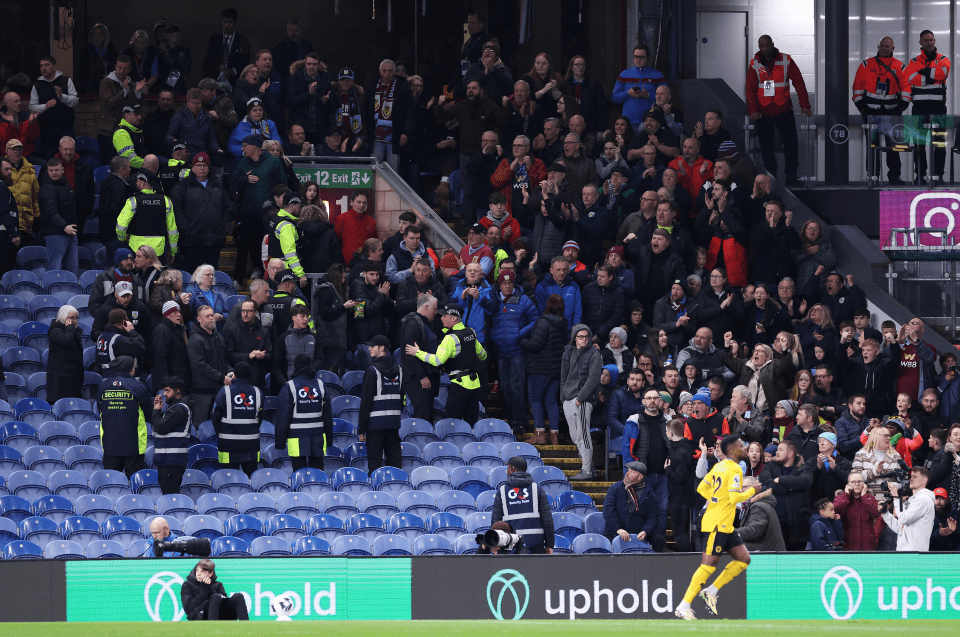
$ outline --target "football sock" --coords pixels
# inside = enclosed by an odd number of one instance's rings
[[[716,569],[716,567],[701,564],[693,575],[689,586],[683,599],[683,604],[688,608],[702,588]]]
[[[748,565],[746,563],[736,560],[734,560],[729,563],[717,578],[711,587],[713,590],[712,594],[716,595],[716,592],[744,571],[745,571]]]

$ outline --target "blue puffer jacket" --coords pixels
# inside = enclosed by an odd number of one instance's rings
[[[225,316],[229,314],[225,307],[225,296],[212,288],[207,294],[213,298],[213,303],[211,304],[209,299],[205,296],[197,284],[192,283],[185,287],[184,292],[192,294],[190,304],[195,316],[200,306],[207,305],[211,305],[216,313]],[[222,330],[222,323],[218,323],[218,329]]]
[[[187,108],[181,108],[171,119],[166,138],[167,143],[172,147],[174,140],[185,143],[191,155],[201,152],[206,152],[211,155],[220,150],[213,128],[212,120],[208,113],[201,110],[196,119]]]
[[[242,158],[242,140],[249,135],[259,135],[265,140],[269,139],[282,142],[275,123],[271,120],[265,119],[255,125],[245,116],[238,124],[231,135],[228,144],[229,152],[235,157]]]
[[[845,409],[840,417],[835,423],[836,434],[838,439],[837,450],[844,457],[852,461],[855,455],[863,446],[860,442],[860,436],[867,423],[865,422],[859,423],[853,418],[848,409]]]
[[[535,289],[535,295],[538,309],[541,314],[545,311],[546,301],[551,294],[559,294],[564,302],[564,314],[570,327],[581,323],[582,313],[582,304],[580,288],[572,279],[572,273],[568,274],[562,287],[555,282],[552,275],[548,273]]]
[[[491,328],[491,338],[497,349],[499,356],[509,358],[523,355],[524,351],[520,345],[520,339],[527,336],[533,329],[539,314],[533,302],[526,296],[517,291],[508,300],[504,300],[501,294],[497,293],[492,297],[497,306],[493,314]]]
[[[463,323],[475,331],[480,343],[485,343],[485,324],[487,316],[492,314],[497,310],[498,302],[494,295],[494,290],[487,281],[481,280],[478,300],[469,295],[465,299],[460,297],[469,284],[464,277],[454,288],[450,295],[449,302],[459,305],[463,308],[465,314],[462,318]]]
[[[637,423],[628,423],[628,418],[634,414],[643,413],[644,409],[642,402],[642,396],[644,389],[641,389],[640,397],[637,397],[625,387],[612,392],[607,413],[607,421],[611,439],[620,436],[625,436],[627,427],[631,427],[634,434],[631,438],[636,439]]]

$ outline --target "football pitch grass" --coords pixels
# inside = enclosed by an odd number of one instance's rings
[[[478,621],[373,621],[313,622],[305,621],[283,622],[239,622],[120,623],[0,623],[0,633],[6,637],[132,637],[200,637],[261,635],[274,637],[322,634],[326,637],[489,637],[508,630],[533,635],[548,635],[562,637],[581,637],[586,634],[631,637],[661,637],[666,633],[706,633],[719,637],[735,637],[749,631],[751,636],[793,637],[804,632],[815,632],[833,637],[859,637],[876,631],[913,637],[943,636],[958,626],[950,620],[875,621],[868,620],[838,621],[728,621],[637,620],[519,621],[513,627],[491,620]]]

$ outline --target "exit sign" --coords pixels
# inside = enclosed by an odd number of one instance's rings
[[[318,169],[312,166],[295,165],[295,171],[301,182],[310,181],[316,181],[321,188],[373,188],[374,181],[373,170],[368,168],[324,168]]]

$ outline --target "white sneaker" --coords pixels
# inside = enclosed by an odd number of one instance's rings
[[[675,615],[679,618],[685,620],[697,620],[695,613],[692,608],[688,608],[687,610],[683,611],[679,610],[679,609],[675,611]]]

